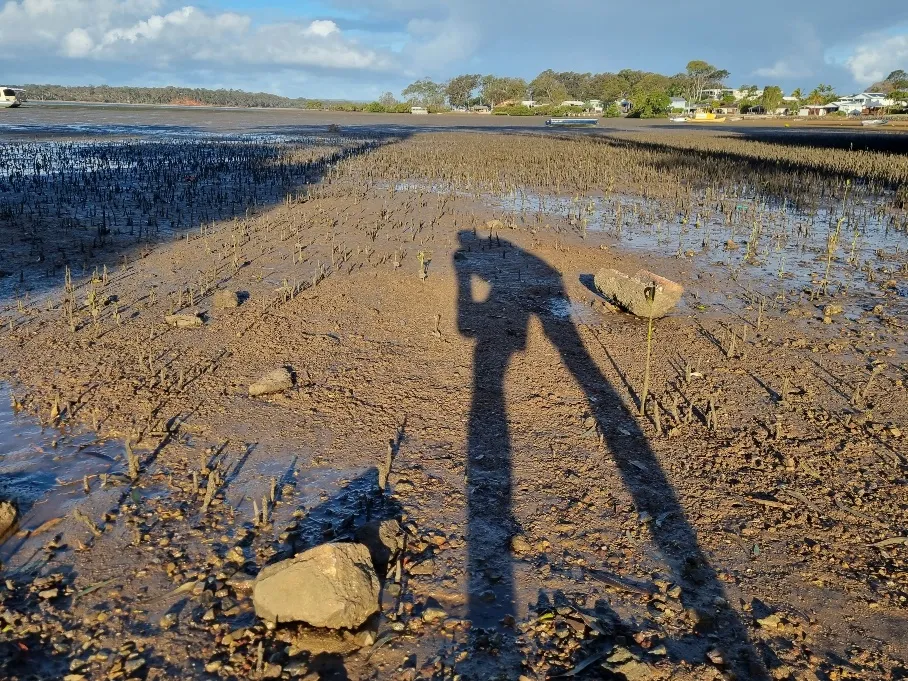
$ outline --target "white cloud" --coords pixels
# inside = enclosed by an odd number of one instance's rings
[[[768,78],[781,79],[785,79],[803,77],[812,75],[812,70],[792,65],[788,61],[783,59],[775,62],[772,66],[759,68],[754,71],[755,75]]]
[[[162,69],[232,68],[237,69],[276,66],[289,68],[389,70],[395,65],[390,55],[364,46],[344,34],[334,21],[321,19],[256,25],[250,16],[232,12],[211,13],[192,5],[177,7],[161,0],[9,0],[0,11],[0,23],[5,33],[0,45],[0,57],[26,59],[30,55],[54,54],[63,58],[121,65],[141,65]]]
[[[886,37],[876,34],[869,34],[862,39],[850,57],[845,60],[845,64],[856,81],[866,86],[883,79],[891,72],[899,68],[903,68],[908,61],[908,35],[898,35]]]

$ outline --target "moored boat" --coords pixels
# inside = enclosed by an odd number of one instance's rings
[[[870,120],[865,120],[861,122],[862,126],[868,127],[873,126],[879,126],[887,124],[887,121],[883,119],[874,119]]]
[[[577,118],[570,117],[566,118],[551,118],[546,121],[546,126],[594,126],[598,124],[598,118]]]
[[[690,122],[723,122],[727,119],[723,116],[719,118],[715,113],[711,112],[697,111],[692,118],[687,119]]]

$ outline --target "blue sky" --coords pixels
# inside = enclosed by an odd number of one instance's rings
[[[412,80],[424,76],[441,79],[469,71],[531,78],[544,69],[598,72],[634,68],[674,74],[690,59],[705,59],[731,72],[728,86],[777,84],[787,91],[828,82],[844,93],[859,90],[898,67],[908,70],[908,2],[889,0],[763,0],[757,3],[730,3],[725,0],[616,2],[597,0],[407,0],[0,0],[0,23],[5,29],[0,47],[0,66],[9,81],[111,84],[169,84],[266,90],[293,97],[372,99],[388,90],[396,94]]]

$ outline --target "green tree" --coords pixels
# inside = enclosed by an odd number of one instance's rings
[[[668,112],[670,105],[670,98],[666,93],[655,91],[646,94],[642,100],[634,103],[634,109],[631,115],[635,117],[644,118],[654,118],[664,116]]]
[[[761,101],[764,112],[769,113],[773,113],[782,105],[784,94],[780,87],[773,85],[765,85]]]
[[[382,105],[385,109],[389,109],[395,106],[399,103],[398,101],[391,92],[386,92],[378,99],[378,103]]]
[[[791,96],[796,98],[799,104],[804,98],[804,96],[801,88],[796,88],[793,92],[792,90]]]
[[[553,70],[549,69],[539,74],[529,85],[530,90],[534,99],[541,102],[545,102],[555,104],[559,104],[567,98],[567,91],[564,85],[557,77]]]
[[[428,78],[422,78],[409,85],[407,88],[402,91],[402,96],[410,102],[421,106],[430,107],[439,107],[444,105],[445,95],[445,84],[440,84],[433,81]]]
[[[824,105],[836,100],[837,96],[833,87],[822,83],[811,91],[807,98],[809,104]]]
[[[480,97],[483,103],[492,106],[496,106],[507,101],[520,101],[526,99],[528,86],[525,80],[521,78],[500,77],[492,75],[487,75],[481,78],[480,87]]]
[[[481,86],[481,74],[464,74],[452,78],[447,84],[445,88],[445,93],[451,106],[456,107],[466,107],[473,96],[473,92]]]
[[[704,90],[713,87],[722,87],[722,82],[730,75],[727,70],[719,69],[703,60],[691,60],[686,67],[686,84],[685,95],[690,103],[699,103],[702,99]]]
[[[598,84],[597,93],[599,98],[606,102],[612,102],[624,99],[630,96],[632,86],[630,81],[624,76],[616,74],[602,74],[602,77],[598,79]]]

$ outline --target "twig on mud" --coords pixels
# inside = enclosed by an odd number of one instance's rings
[[[788,504],[781,502],[753,497],[742,497],[747,501],[768,507],[782,509],[780,510],[791,511],[794,507]]]
[[[870,544],[868,546],[876,548],[884,548],[901,544],[908,545],[908,537],[894,537]]]

